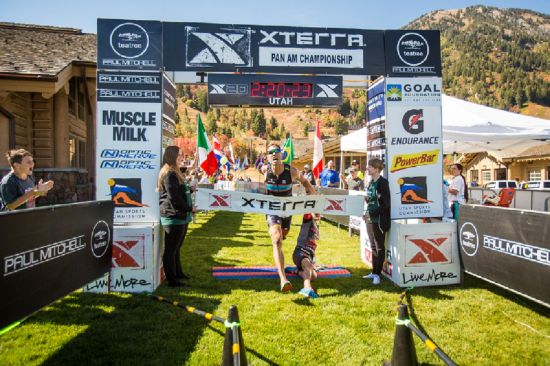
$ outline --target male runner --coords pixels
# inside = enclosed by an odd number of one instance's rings
[[[298,180],[304,187],[308,194],[315,194],[315,190],[308,180],[295,168],[287,164],[282,164],[282,151],[279,145],[275,143],[271,143],[268,147],[267,153],[268,159],[268,165],[261,170],[265,170],[265,181],[267,190],[267,194],[277,196],[292,196],[292,184],[294,180]],[[289,231],[291,223],[291,217],[283,217],[275,215],[266,215],[270,235],[273,247],[273,254],[280,281],[281,290],[284,294],[292,290],[292,285],[286,277],[284,269],[284,257],[282,249],[282,242],[286,237]]]

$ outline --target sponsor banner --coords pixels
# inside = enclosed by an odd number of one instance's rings
[[[282,216],[286,216],[309,213],[315,213],[339,216],[361,216],[363,213],[364,201],[364,197],[360,196],[336,195],[312,195],[285,197],[279,197],[254,193],[233,191],[214,190],[199,188],[196,195],[196,200],[197,208],[201,210],[217,210],[268,214]]]
[[[436,105],[409,105],[397,102],[387,102],[386,129],[386,144],[388,157],[387,164],[391,196],[391,215],[392,219],[431,217],[441,217],[443,213],[443,203],[442,171],[443,167],[441,107]]]
[[[456,229],[456,223],[434,223],[424,224],[416,220],[394,220],[392,224],[387,242],[387,265],[384,272],[393,282],[402,287],[444,285],[460,283],[460,265]]]
[[[98,19],[97,26],[97,69],[141,70],[159,70],[162,66],[162,23],[158,21],[144,21],[112,19]]]
[[[441,76],[440,34],[440,30],[388,30],[384,32],[385,48],[386,75],[391,76]]]
[[[303,76],[281,75],[258,75],[210,74],[208,82],[208,103],[212,105],[285,106],[335,106],[342,104],[342,77],[332,76]]]
[[[363,217],[361,216],[350,216],[349,219],[349,226],[350,228],[355,230],[360,231],[361,222],[363,221]],[[361,191],[349,190],[348,192],[350,196],[360,196],[364,199],[366,195],[366,191]],[[363,211],[364,213],[366,210],[366,202],[364,202],[364,206]]]
[[[0,213],[0,230],[2,234],[2,244],[0,248],[1,271],[0,278],[0,293],[2,297],[0,304],[0,328],[19,320],[99,277],[109,270],[110,265],[113,233],[113,204],[109,201],[100,201],[41,207],[33,209]]]
[[[115,71],[97,70],[97,101],[114,102],[145,103],[161,103],[161,74],[157,72]]]
[[[175,125],[176,111],[177,106],[176,93],[176,86],[164,72],[162,75],[162,114],[164,118],[170,121]]]
[[[96,150],[98,154],[96,161],[96,176],[97,198],[102,199],[111,199],[115,205],[115,223],[138,222],[152,222],[159,221],[158,194],[155,190],[157,177],[161,162],[161,103],[142,103],[97,102],[97,133]]]
[[[459,209],[458,232],[461,258],[465,271],[550,307],[550,285],[548,281],[550,274],[550,232],[540,229],[550,227],[550,214],[546,212],[526,211],[516,209],[481,206],[477,205],[461,205]],[[499,221],[494,221],[497,216]]]
[[[386,78],[385,92],[386,102],[389,106],[399,105],[430,106],[441,106],[442,84],[442,79],[438,77],[427,77],[405,78],[399,78],[394,77],[390,78]]]
[[[384,99],[385,91],[384,87],[386,83],[382,77],[379,81],[372,85],[367,89],[367,112],[366,120],[367,122],[376,121],[384,117],[385,115],[385,110]]]
[[[161,279],[161,270],[160,266],[162,249],[161,251],[159,247],[159,231],[160,226],[157,224],[153,226],[115,226],[114,231],[113,246],[112,267],[110,273],[110,291],[117,292],[152,292],[160,285]]]
[[[383,75],[385,70],[383,31],[333,28],[311,28],[280,26],[240,25],[194,23],[163,23],[163,41],[166,51],[164,57],[164,65],[168,71],[222,71],[300,73],[362,74]]]

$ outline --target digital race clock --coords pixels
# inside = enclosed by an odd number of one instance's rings
[[[296,106],[300,107],[310,106],[328,107],[342,105],[342,78],[334,76],[305,76],[250,74],[243,75],[235,74],[208,74],[208,101],[210,105],[216,105],[239,106],[243,105],[256,106],[280,106],[289,107]]]

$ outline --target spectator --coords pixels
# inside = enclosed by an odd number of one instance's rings
[[[314,186],[316,185],[315,178],[309,164],[305,164],[307,165],[304,165],[304,170],[303,168],[302,174],[310,183],[313,187]]]
[[[0,182],[0,211],[5,211],[26,208],[34,208],[36,198],[45,195],[53,187],[54,182],[50,180],[44,183],[42,179],[35,186],[35,181],[32,175],[34,163],[32,154],[26,150],[22,149],[11,150],[6,153],[7,160],[12,169]]]
[[[351,165],[357,172],[357,177],[361,179],[362,180],[364,180],[365,177],[363,172],[361,171],[359,163],[357,160],[353,160],[351,164]]]
[[[385,259],[385,236],[391,225],[390,212],[390,193],[388,181],[380,175],[384,167],[384,163],[381,159],[375,158],[369,160],[367,167],[367,173],[371,176],[371,180],[367,189],[367,214],[364,219],[367,223],[367,232],[372,252],[372,273],[362,278],[372,279],[374,285],[379,285],[381,273]]]
[[[339,186],[340,180],[338,172],[334,169],[335,165],[333,160],[329,160],[325,169],[321,173],[319,178],[321,187],[329,187],[338,188]]]
[[[350,174],[347,178],[344,178],[344,177],[342,173],[341,177],[344,187],[344,189],[350,190],[363,191],[364,189],[364,184],[363,179],[359,179],[358,172],[355,167],[352,166],[349,170]]]
[[[463,166],[457,163],[458,164],[452,164],[450,169],[453,176],[453,178],[448,189],[449,197],[449,205],[451,209],[453,215],[453,219],[458,219],[458,208],[459,204],[463,204],[467,202],[468,196],[465,179],[462,174]]]
[[[192,219],[193,207],[190,188],[179,168],[183,161],[183,157],[178,146],[168,146],[165,150],[163,157],[163,165],[159,173],[157,184],[157,188],[160,194],[159,203],[160,209],[161,223],[165,233],[164,238],[165,246],[163,256],[163,265],[166,278],[170,287],[175,287],[184,286],[180,279],[190,279],[182,270],[180,254],[180,250],[186,235],[189,223]]]

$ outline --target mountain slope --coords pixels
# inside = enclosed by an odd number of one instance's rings
[[[481,6],[474,6],[463,9],[451,10],[437,10],[424,15],[414,20],[404,28],[409,29],[441,29],[443,76],[444,93],[475,102],[499,108],[511,110],[550,119],[550,16],[528,10],[518,9],[504,9]]]

